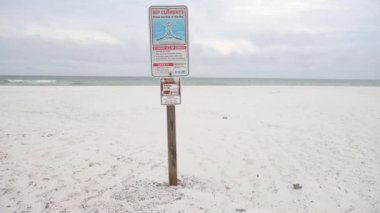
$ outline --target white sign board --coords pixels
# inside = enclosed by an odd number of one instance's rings
[[[174,105],[181,104],[181,85],[180,78],[161,78],[161,104],[164,105]]]
[[[151,68],[152,77],[176,77],[187,76],[189,73],[189,62],[188,33],[188,15],[186,6],[152,6],[149,8],[150,38]]]

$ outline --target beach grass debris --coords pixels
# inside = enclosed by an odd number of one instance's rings
[[[228,117],[227,116],[223,116],[222,119],[228,119]]]
[[[293,184],[293,189],[296,190],[302,189],[302,185],[301,185],[297,183],[295,184]]]
[[[8,156],[8,154],[2,151],[0,151],[0,160],[6,159]]]

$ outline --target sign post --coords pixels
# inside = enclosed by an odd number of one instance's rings
[[[189,66],[188,27],[188,15],[186,6],[150,6],[149,11],[150,41],[151,71],[152,77],[161,77],[161,104],[167,106],[167,124],[168,146],[168,161],[169,185],[177,185],[177,165],[176,142],[176,130],[175,109],[175,105],[181,104],[181,82],[179,77],[189,76]]]
[[[176,143],[176,132],[175,105],[167,105],[167,125],[168,145],[168,163],[169,181],[169,185],[177,185],[177,164]]]

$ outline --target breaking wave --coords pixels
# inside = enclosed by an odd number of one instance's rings
[[[6,82],[14,84],[54,84],[58,81],[56,80],[30,80],[14,79],[7,79]]]

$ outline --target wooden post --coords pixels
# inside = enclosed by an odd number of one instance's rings
[[[169,180],[169,185],[173,185],[176,186],[177,184],[177,166],[176,145],[176,132],[175,111],[175,105],[167,105],[167,121],[168,141],[168,160]]]

